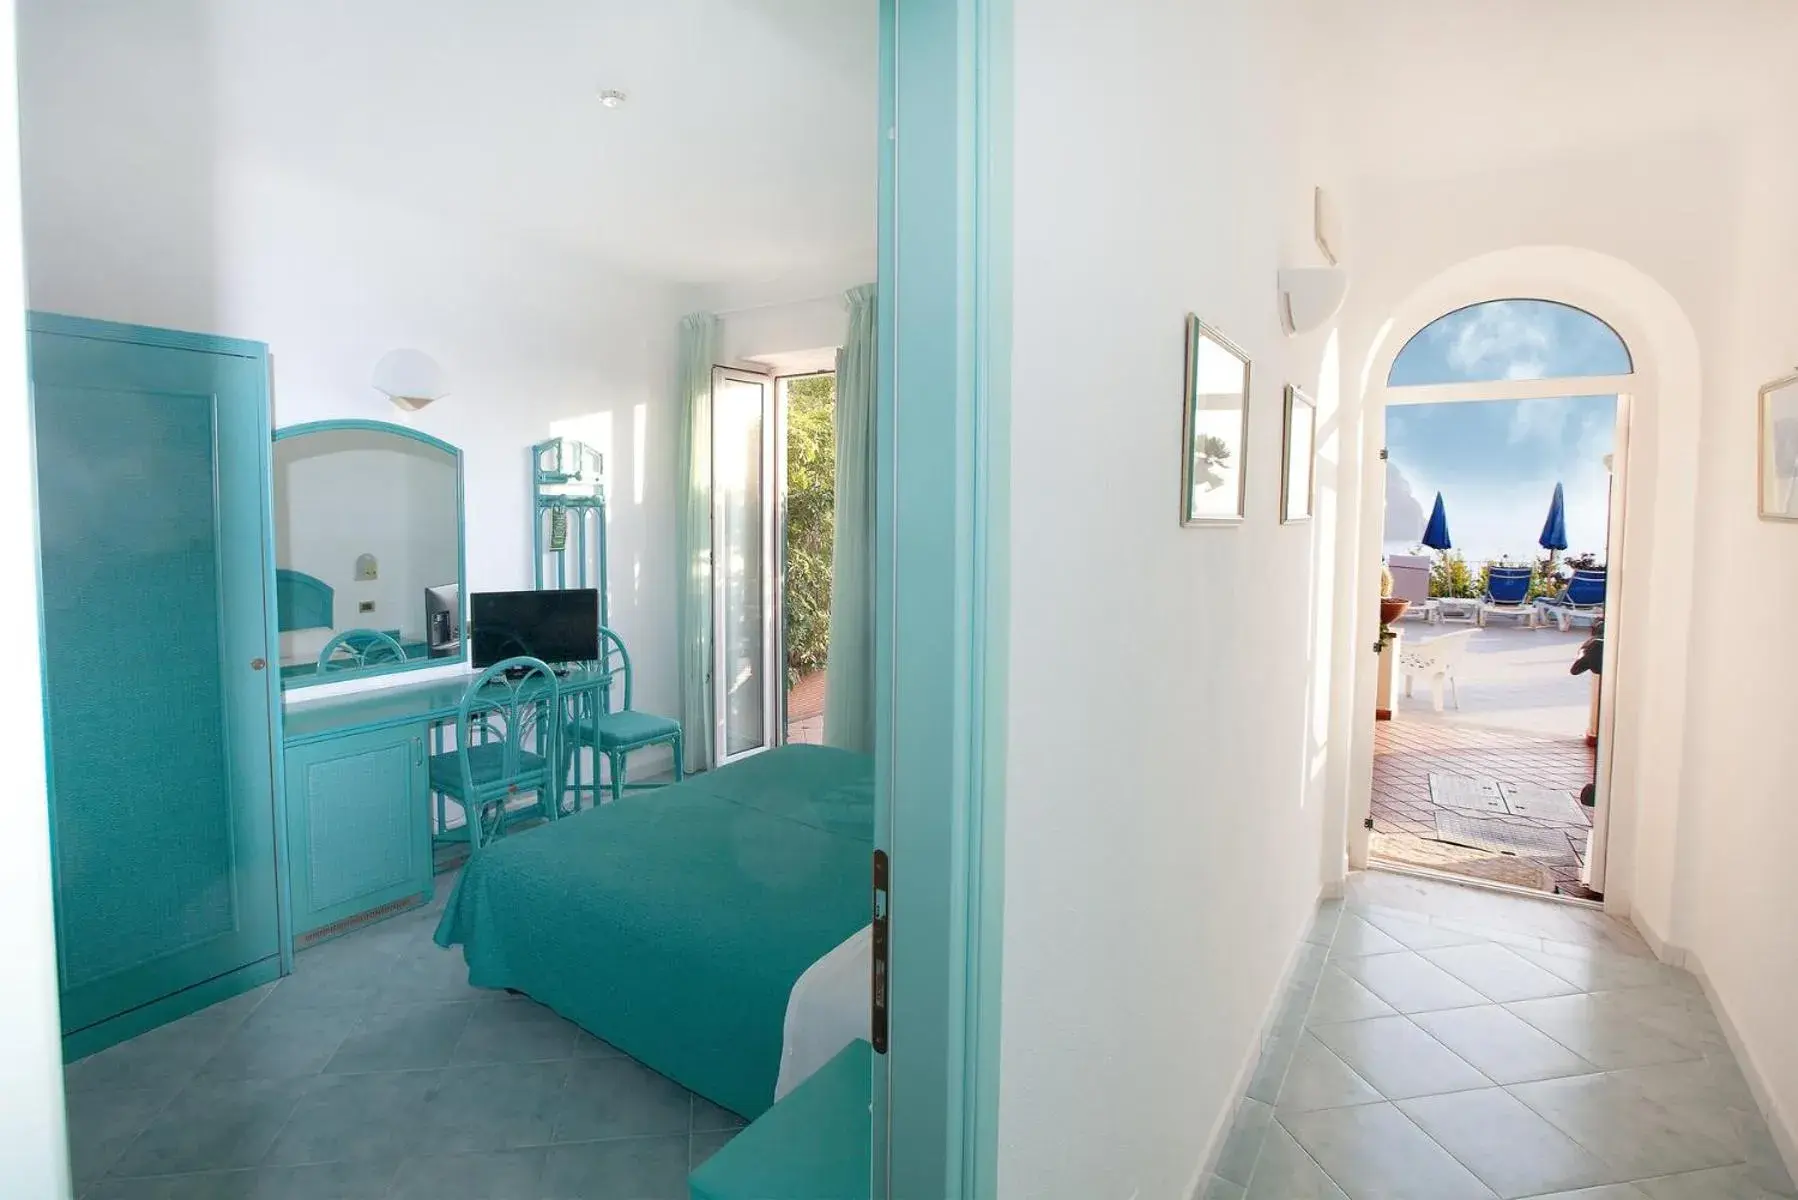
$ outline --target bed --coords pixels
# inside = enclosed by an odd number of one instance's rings
[[[471,857],[435,933],[439,946],[462,945],[471,985],[521,991],[707,1099],[752,1121],[772,1105],[782,1057],[784,1019],[795,984],[809,968],[853,937],[868,921],[873,789],[872,759],[827,747],[790,745],[665,788],[629,793],[623,799],[499,840]]]

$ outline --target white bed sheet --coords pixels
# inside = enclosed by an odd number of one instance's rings
[[[791,991],[784,1021],[782,1055],[774,1099],[776,1103],[856,1039],[869,1040],[871,1031],[871,926],[865,926],[812,965],[799,977]]]

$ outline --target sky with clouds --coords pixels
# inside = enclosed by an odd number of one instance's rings
[[[1564,484],[1569,551],[1604,553],[1609,477],[1602,460],[1614,447],[1616,397],[1581,395],[1572,377],[1621,374],[1630,370],[1626,349],[1613,331],[1589,313],[1543,301],[1506,299],[1457,311],[1427,326],[1398,356],[1389,379],[1394,385],[1570,377],[1569,395],[1557,398],[1388,406],[1386,549],[1402,553],[1417,544],[1437,491],[1442,492],[1452,541],[1473,560],[1534,555],[1556,482]]]

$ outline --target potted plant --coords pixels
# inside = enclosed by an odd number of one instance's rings
[[[1383,565],[1380,580],[1380,635],[1375,647],[1376,652],[1381,652],[1396,636],[1391,627],[1393,622],[1399,619],[1409,607],[1409,600],[1392,598],[1394,582],[1390,570]]]

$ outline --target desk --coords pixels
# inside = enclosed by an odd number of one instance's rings
[[[289,890],[295,940],[306,945],[391,912],[429,901],[434,886],[428,756],[440,747],[442,727],[454,721],[472,673],[290,704],[284,711],[283,762]],[[574,669],[558,679],[557,690],[565,720],[578,715],[590,719],[607,704],[613,673],[595,667]],[[541,681],[526,685],[525,697],[547,690]]]

